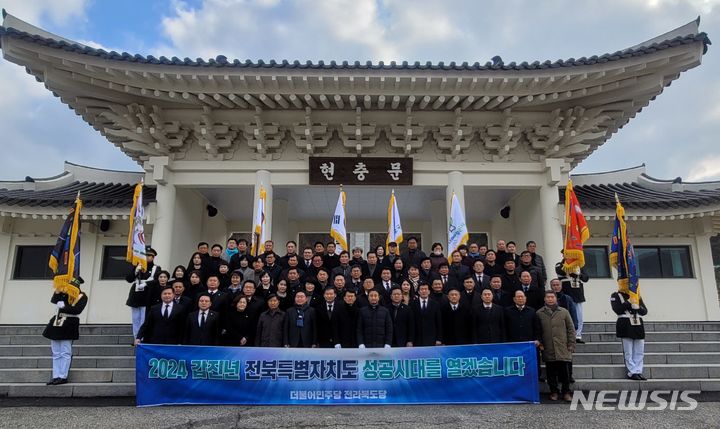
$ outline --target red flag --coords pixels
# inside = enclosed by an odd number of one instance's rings
[[[563,265],[563,270],[568,273],[576,272],[585,265],[585,261],[583,249],[583,243],[590,237],[590,232],[573,188],[571,179],[569,181],[566,189],[565,198],[565,235],[564,248],[563,252],[565,261]]]

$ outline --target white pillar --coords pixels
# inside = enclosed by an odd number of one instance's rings
[[[4,289],[6,281],[11,278],[10,274],[12,269],[12,262],[14,259],[11,253],[11,245],[13,222],[12,218],[6,217],[0,217],[0,273],[3,273],[0,277],[0,309],[4,296]]]
[[[448,220],[450,218],[452,199],[453,192],[456,196],[463,211],[465,210],[464,185],[463,174],[458,171],[452,171],[448,173],[448,185],[446,191],[446,215]],[[467,220],[467,213],[466,215],[466,222]]]
[[[255,224],[255,220],[257,217],[257,202],[259,198],[260,186],[264,187],[266,193],[265,208],[266,230],[265,234],[267,238],[272,237],[273,225],[273,190],[271,182],[271,173],[266,170],[258,170],[256,173],[256,181],[254,189],[253,210],[253,217],[252,224],[254,230]]]
[[[698,271],[696,275],[701,282],[706,316],[705,320],[712,321],[720,320],[720,306],[718,302],[717,291],[717,287],[712,257],[712,251],[710,243],[710,239],[713,234],[712,220],[706,217],[695,220],[695,237],[698,260],[696,266]]]
[[[445,250],[447,247],[447,237],[448,225],[446,211],[446,205],[445,201],[439,200],[435,200],[431,202],[431,242],[426,242],[423,246],[426,252],[431,252],[431,247],[432,243],[438,242],[442,244]]]
[[[176,194],[176,188],[171,182],[164,184],[158,184],[156,190],[156,211],[152,234],[151,245],[158,255],[155,262],[162,267],[170,267],[172,260],[172,241],[174,230],[174,226]]]
[[[563,235],[560,217],[558,188],[556,184],[551,185],[543,184],[539,190],[540,210],[542,229],[542,242],[538,244],[543,253],[542,254],[549,277],[553,271],[555,263],[559,261],[562,257],[561,252],[563,248]],[[518,243],[519,247],[525,245]]]
[[[284,245],[289,239],[288,210],[288,201],[283,199],[277,199],[273,201],[273,215],[272,220],[273,226],[271,239],[273,240],[276,245],[275,247],[282,250]]]

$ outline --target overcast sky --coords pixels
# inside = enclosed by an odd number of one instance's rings
[[[720,17],[720,0],[617,0],[589,1],[567,0],[520,1],[440,0],[307,0],[289,1],[267,0],[248,1],[222,0],[171,1],[149,0],[101,1],[75,0],[0,0],[0,5],[19,18],[57,34],[96,47],[145,55],[211,58],[221,54],[229,58],[270,60],[427,61],[485,62],[499,54],[505,62],[566,59],[617,51],[669,31],[701,16],[700,29],[717,42],[703,58],[702,65],[686,73],[617,134],[573,171],[581,174],[646,164],[650,175],[665,179],[678,177],[696,181],[720,179]],[[32,78],[21,67],[0,60],[0,180],[22,180],[26,175],[40,177],[61,173],[63,160],[102,168],[139,170],[139,166],[108,142]]]

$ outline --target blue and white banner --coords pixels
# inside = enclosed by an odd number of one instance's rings
[[[539,403],[538,379],[536,349],[532,342],[477,345],[380,349],[317,349],[253,348],[149,345],[139,344],[136,354],[136,394],[138,406],[177,404],[334,405],[342,404]]]

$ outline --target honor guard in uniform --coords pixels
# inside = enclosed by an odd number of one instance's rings
[[[647,309],[642,299],[639,300],[639,305],[632,304],[629,300],[629,294],[619,291],[612,294],[610,298],[612,309],[618,316],[616,324],[616,336],[622,340],[624,358],[627,371],[627,378],[634,380],[643,381],[647,379],[643,376],[644,344],[645,332],[642,317],[647,314]]]
[[[150,289],[147,282],[156,281],[161,269],[161,268],[153,263],[154,258],[158,253],[153,249],[148,247],[146,251],[147,265],[147,270],[143,271],[140,263],[126,276],[126,281],[131,283],[126,305],[131,307],[132,315],[132,326],[133,338],[137,338],[138,333],[145,320],[146,308],[150,303],[149,299]]]
[[[52,378],[46,385],[59,385],[67,383],[72,356],[72,342],[79,338],[79,316],[87,305],[88,297],[81,290],[74,303],[70,303],[70,298],[68,294],[55,291],[50,301],[57,307],[56,313],[50,320],[42,334],[46,338],[51,339],[52,363]],[[80,289],[83,279],[78,277],[69,283]]]
[[[563,270],[564,258],[555,265],[555,270],[562,287],[562,292],[572,298],[576,305],[577,326],[576,331],[576,343],[584,344],[582,337],[584,322],[584,318],[583,305],[586,300],[584,292],[584,283],[589,282],[589,276],[582,268],[579,274],[573,273],[568,274]]]

